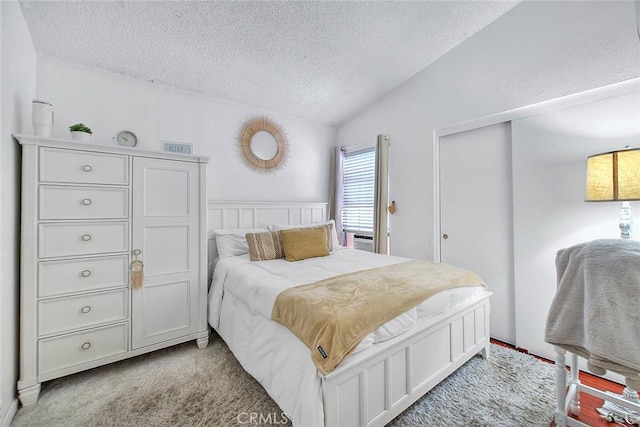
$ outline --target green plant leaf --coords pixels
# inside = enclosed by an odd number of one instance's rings
[[[77,131],[84,132],[90,134],[92,134],[92,130],[88,127],[82,123],[76,123],[78,124],[71,125],[69,128],[70,131]]]

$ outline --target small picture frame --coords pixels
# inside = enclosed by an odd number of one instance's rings
[[[193,154],[193,143],[176,142],[170,141],[161,141],[163,151],[168,152],[180,154]]]

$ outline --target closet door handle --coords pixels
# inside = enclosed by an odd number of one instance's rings
[[[90,199],[86,198],[82,200],[82,204],[86,206],[90,205],[92,204],[92,200]]]
[[[448,233],[447,235],[446,233],[442,235],[442,237],[445,241],[446,240],[449,238]]]
[[[87,164],[82,166],[82,170],[85,172],[91,172],[92,170],[92,166]]]
[[[83,234],[85,235],[81,235],[83,236],[81,237],[83,241],[90,241],[92,237],[88,234]]]
[[[85,314],[90,312],[91,311],[91,307],[89,306],[85,306],[81,308],[81,313]]]
[[[87,277],[91,276],[91,271],[89,270],[85,270],[81,272],[81,276],[86,278]]]
[[[81,346],[82,350],[88,350],[91,346],[92,345],[88,342],[84,342]]]

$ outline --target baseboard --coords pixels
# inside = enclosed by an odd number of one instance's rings
[[[18,400],[16,397],[15,400],[14,398],[4,414],[2,414],[1,426],[4,427],[9,427],[9,426],[15,415],[17,411],[18,407]]]

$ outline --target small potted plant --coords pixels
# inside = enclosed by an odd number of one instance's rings
[[[71,136],[73,140],[82,141],[89,141],[89,139],[92,134],[92,130],[83,123],[78,123],[68,127],[71,132]]]

